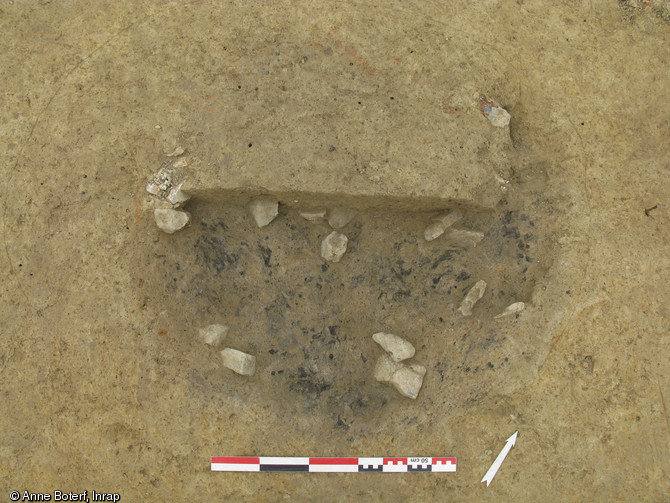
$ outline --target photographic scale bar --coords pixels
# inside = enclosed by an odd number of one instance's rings
[[[368,457],[352,458],[336,457],[332,458],[324,457],[280,457],[214,456],[211,460],[211,471],[246,472],[299,472],[322,473],[346,473],[369,472],[392,473],[421,472],[456,472],[457,464],[455,457]]]

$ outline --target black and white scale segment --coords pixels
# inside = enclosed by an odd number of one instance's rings
[[[351,458],[337,457],[333,458],[321,457],[286,457],[216,456],[211,459],[211,471],[261,472],[303,472],[322,473],[345,472],[349,473],[362,472],[397,473],[416,472],[456,472],[457,463],[455,457],[355,457]]]

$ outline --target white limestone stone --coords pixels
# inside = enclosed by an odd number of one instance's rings
[[[451,241],[456,243],[461,246],[474,247],[483,239],[484,235],[482,232],[465,230],[458,229],[454,229],[447,234],[446,238]]]
[[[417,364],[410,364],[409,367],[414,371],[418,373],[424,377],[427,371],[427,370],[424,366]]]
[[[492,125],[498,127],[506,127],[510,122],[511,116],[504,108],[496,106],[487,111],[487,117]]]
[[[241,375],[253,375],[255,371],[256,359],[254,356],[245,353],[231,348],[227,348],[221,351],[221,355],[223,360],[223,365],[227,368]]]
[[[156,196],[162,197],[173,187],[173,172],[169,169],[165,168],[161,168],[153,177],[146,187],[147,192]]]
[[[493,318],[497,319],[522,312],[525,308],[525,302],[517,302],[510,305],[501,313]]]
[[[374,371],[374,376],[377,381],[382,382],[390,382],[392,378],[394,373],[401,368],[402,368],[403,364],[395,361],[387,354],[383,354],[378,358]]]
[[[458,309],[463,316],[469,316],[472,314],[472,310],[475,304],[481,299],[485,292],[487,284],[484,280],[479,280],[469,291],[463,300],[460,307]]]
[[[431,241],[442,235],[449,228],[463,218],[462,213],[458,210],[453,210],[449,212],[441,214],[433,218],[433,223],[428,226],[424,232],[424,237],[427,241]]]
[[[403,366],[394,373],[390,381],[397,390],[404,396],[412,399],[416,399],[421,388],[426,371],[425,367],[415,364],[408,366]]]
[[[168,202],[178,207],[190,199],[191,196],[183,191],[181,188],[183,184],[179,184],[178,186],[172,188],[169,192],[166,198]]]
[[[181,190],[185,177],[179,170],[169,167],[163,167],[156,173],[146,187],[146,190],[151,194],[157,197],[159,201],[167,201],[172,205],[173,209],[182,205],[190,199],[190,195]]]
[[[427,227],[424,231],[424,237],[426,241],[431,241],[442,235],[446,230],[444,226],[439,222],[434,222]]]
[[[258,227],[263,227],[269,224],[278,214],[278,202],[276,199],[265,197],[255,199],[255,200],[250,203],[249,208],[254,219]]]
[[[184,228],[190,221],[190,214],[186,212],[172,209],[167,209],[159,208],[154,210],[154,216],[157,226],[166,233],[171,234]]]
[[[206,344],[213,346],[218,346],[226,336],[230,328],[221,324],[213,324],[199,330],[199,336],[203,341]]]
[[[310,222],[317,222],[321,221],[325,218],[326,212],[325,210],[318,210],[316,211],[309,211],[301,212],[300,215],[305,219]]]
[[[327,237],[323,239],[321,247],[321,255],[326,261],[339,262],[343,256],[347,249],[348,239],[345,235],[333,230]]]
[[[379,344],[384,350],[388,352],[393,360],[397,362],[413,357],[415,353],[415,349],[412,344],[398,336],[388,333],[381,332],[373,334],[373,340]]]
[[[335,229],[339,229],[345,226],[353,219],[356,214],[356,211],[346,208],[338,207],[331,210],[329,214],[328,222],[331,227]]]
[[[433,218],[433,220],[440,223],[447,229],[454,225],[456,223],[460,221],[463,217],[462,211],[457,210],[452,210],[447,213],[441,214]]]

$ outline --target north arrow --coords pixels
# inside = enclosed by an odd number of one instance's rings
[[[501,451],[489,469],[484,477],[480,482],[486,482],[487,488],[495,476],[505,458],[511,449],[515,444],[518,433],[518,431],[511,436],[507,439],[506,444]]]

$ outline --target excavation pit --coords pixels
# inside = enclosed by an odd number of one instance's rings
[[[396,333],[416,346],[416,356],[408,362],[422,364],[428,369],[418,402],[444,404],[447,396],[451,407],[458,407],[489,392],[487,371],[509,367],[507,331],[515,329],[516,315],[505,321],[493,318],[515,301],[531,302],[534,289],[548,268],[541,230],[529,214],[505,201],[494,211],[466,212],[455,228],[483,231],[485,238],[474,248],[451,242],[446,235],[427,243],[422,233],[436,212],[399,210],[359,209],[352,221],[339,231],[349,237],[348,249],[339,264],[325,261],[320,254],[321,241],[332,231],[326,220],[314,223],[300,216],[301,208],[280,203],[278,216],[267,226],[258,228],[247,206],[193,199],[185,206],[193,217],[190,226],[172,236],[155,229],[156,237],[147,258],[152,277],[147,289],[161,298],[163,315],[157,320],[178,335],[177,347],[192,364],[188,374],[194,396],[224,402],[233,395],[265,417],[290,413],[309,430],[307,419],[332,428],[368,427],[398,407],[410,415],[414,406],[392,388],[374,381],[374,365],[382,352],[371,336],[380,331]],[[219,322],[231,327],[225,344],[257,357],[256,376],[241,378],[221,366],[217,351],[199,341],[198,328]],[[474,308],[473,316],[465,317],[456,310],[467,292],[479,278],[488,282],[487,292]]]

